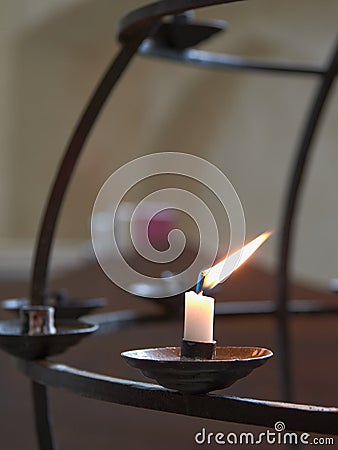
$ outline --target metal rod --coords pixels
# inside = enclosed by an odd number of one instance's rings
[[[35,423],[36,431],[38,439],[39,446],[41,450],[56,450],[56,446],[53,438],[51,422],[49,410],[49,404],[47,394],[47,387],[34,381],[32,381],[31,386],[33,397],[33,404],[35,416]]]
[[[113,88],[135,54],[144,37],[141,37],[129,43],[123,47],[103,77],[83,113],[76,127],[72,137],[66,149],[47,202],[38,236],[34,260],[30,297],[31,303],[36,305],[44,303],[50,256],[53,241],[57,222],[64,197],[66,191],[74,171],[75,167],[87,138],[97,118]]]
[[[277,306],[275,301],[239,301],[234,302],[216,302],[215,307],[215,313],[218,317],[224,315],[229,316],[272,315],[276,314]],[[326,303],[316,300],[292,300],[287,303],[288,312],[291,314],[311,315],[318,314],[316,315],[338,314],[338,305],[329,305]]]
[[[143,55],[158,58],[162,58],[175,61],[181,63],[193,65],[200,67],[206,68],[253,71],[288,74],[293,75],[324,75],[326,68],[309,65],[302,65],[290,63],[271,63],[238,56],[191,49],[179,51],[155,44],[150,40],[146,40],[139,48],[139,52]]]
[[[338,44],[337,44],[321,82],[314,97],[313,103],[308,116],[306,120],[290,178],[287,184],[287,189],[281,222],[281,238],[278,252],[279,254],[279,262],[277,274],[276,292],[277,310],[278,343],[279,347],[279,368],[280,382],[282,389],[282,399],[285,401],[292,399],[289,335],[288,322],[288,311],[287,304],[289,297],[289,264],[291,251],[293,243],[293,238],[296,215],[296,208],[300,197],[302,184],[305,176],[309,160],[311,147],[315,133],[318,128],[320,118],[329,93],[338,71]]]
[[[287,431],[300,431],[327,434],[338,434],[338,409],[334,407],[326,407],[258,400],[254,399],[230,397],[223,395],[210,394],[206,395],[186,395],[163,388],[157,385],[121,379],[81,370],[61,364],[57,364],[46,361],[29,361],[17,359],[18,368],[25,374],[35,381],[52,387],[64,389],[82,396],[108,402],[161,411],[223,421],[268,427],[273,429],[275,422],[284,421]]]

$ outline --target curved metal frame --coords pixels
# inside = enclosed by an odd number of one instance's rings
[[[119,39],[122,43],[122,48],[103,78],[93,95],[79,122],[67,147],[48,199],[37,241],[31,285],[31,304],[43,304],[45,295],[51,250],[57,222],[65,194],[77,162],[87,138],[106,100],[142,43],[150,36],[164,16],[182,13],[188,10],[221,4],[230,3],[242,0],[162,0],[132,12],[121,20],[119,34]],[[197,64],[207,67],[216,67],[241,70],[251,70],[310,75],[320,75],[322,79],[309,116],[306,122],[291,180],[291,184],[285,199],[285,206],[282,222],[282,237],[279,254],[280,260],[277,288],[277,319],[283,378],[283,398],[291,398],[287,320],[288,312],[287,306],[288,294],[288,266],[295,211],[312,140],[331,86],[337,73],[337,49],[326,70],[318,67],[277,64],[271,64],[223,55],[221,56],[193,50],[177,52],[163,48],[142,45],[141,52],[158,57],[165,57],[192,64]],[[40,447],[46,450],[54,448],[53,440],[48,415],[48,400],[45,385],[54,384],[49,377],[50,371],[58,373],[58,367],[49,363],[27,363],[19,362],[20,366],[33,381],[33,392],[37,429],[39,437]],[[62,378],[55,382],[56,387],[69,383],[74,375],[71,369],[65,369]],[[153,397],[155,391],[152,385],[144,385],[150,387],[147,392],[149,404],[155,401]],[[220,398],[224,401],[225,397],[209,396],[203,397],[204,401],[213,401]],[[282,404],[292,415],[297,405]],[[187,411],[191,415],[196,414],[195,405],[197,401],[191,400],[192,407]],[[305,417],[312,423],[310,411],[302,407]],[[337,410],[333,407],[334,423],[337,427]],[[269,411],[272,406],[271,402],[261,403]],[[329,413],[323,408],[319,408],[318,414]],[[170,411],[165,406],[160,404],[159,409]],[[221,420],[231,420],[231,417],[225,417]],[[295,414],[295,425],[299,416]],[[76,383],[81,382],[76,377]],[[311,430],[318,431],[318,427]]]
[[[210,419],[273,428],[275,423],[283,418],[287,425],[288,431],[316,432],[324,434],[336,434],[338,425],[338,409],[336,408],[284,403],[233,397],[212,394],[204,395],[183,395],[175,391],[170,391],[157,385],[121,379],[81,370],[61,364],[56,364],[46,361],[32,362],[19,360],[18,366],[21,371],[37,383],[57,388],[61,388],[79,395],[97,400],[155,410]]]
[[[287,302],[289,298],[289,263],[292,244],[296,207],[300,197],[302,184],[305,176],[310,155],[311,145],[320,120],[323,109],[329,93],[338,71],[338,42],[327,67],[323,75],[307,119],[305,121],[305,125],[301,139],[298,153],[296,157],[285,197],[285,203],[282,217],[281,234],[281,238],[279,252],[279,265],[277,275],[276,297],[278,307],[277,312],[278,333],[280,354],[280,368],[281,382],[283,398],[287,400],[292,398],[292,387],[290,381],[290,360],[288,323],[287,318],[288,314],[287,307]],[[282,380],[289,380],[286,383]]]
[[[45,299],[48,270],[50,261],[50,255],[56,227],[60,212],[63,200],[83,148],[91,130],[109,95],[132,59],[144,37],[141,36],[125,45],[114,60],[96,89],[75,129],[72,137],[66,149],[47,202],[37,241],[31,285],[30,299],[32,304],[43,304]]]

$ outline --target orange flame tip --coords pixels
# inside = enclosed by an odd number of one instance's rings
[[[251,257],[262,244],[271,236],[272,232],[265,232],[260,235],[245,245],[239,250],[227,257],[222,260],[214,266],[202,272],[203,278],[204,276],[202,289],[211,289],[220,283],[224,281],[238,268]]]

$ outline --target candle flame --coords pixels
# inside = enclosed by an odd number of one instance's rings
[[[252,256],[255,252],[270,236],[273,232],[265,232],[260,235],[254,239],[244,246],[239,250],[227,257],[222,260],[214,266],[202,272],[203,280],[202,290],[205,289],[211,289],[218,284],[222,282],[227,278],[238,268]]]

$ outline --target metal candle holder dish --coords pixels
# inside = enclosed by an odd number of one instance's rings
[[[238,380],[247,376],[255,369],[265,363],[274,353],[270,350],[265,348],[253,347],[217,347],[214,359],[206,359],[202,360],[185,358],[181,357],[181,347],[165,347],[163,348],[157,348],[134,350],[121,353],[121,355],[130,366],[138,368],[147,377],[155,380],[162,386],[188,394],[201,394],[229,387]]]
[[[30,360],[39,359],[62,353],[71,346],[77,344],[81,339],[97,330],[98,326],[74,320],[61,320],[54,323],[54,308],[49,306],[27,306],[20,309],[20,320],[0,322],[0,348],[12,355]]]

